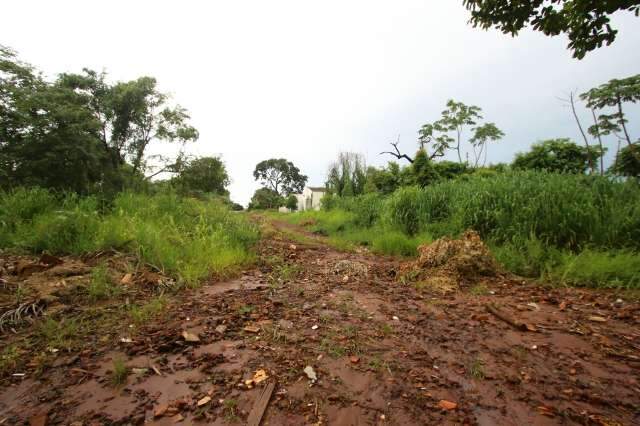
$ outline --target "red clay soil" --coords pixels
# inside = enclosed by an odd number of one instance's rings
[[[231,282],[216,283],[176,296],[161,318],[136,329],[123,325],[120,335],[87,341],[86,349],[58,355],[56,362],[44,371],[32,371],[27,367],[3,379],[0,394],[0,424],[192,424],[245,424],[264,387],[273,382],[275,387],[261,425],[415,425],[420,424],[545,425],[566,424],[595,425],[640,424],[640,305],[611,292],[576,289],[552,289],[502,277],[489,277],[477,285],[443,293],[440,287],[418,286],[398,278],[399,261],[363,253],[343,253],[323,244],[321,237],[305,244],[281,239],[265,239],[259,249],[262,263]],[[124,359],[129,372],[126,382],[118,387],[111,382],[114,359]]]

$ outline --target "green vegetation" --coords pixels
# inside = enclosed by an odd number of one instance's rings
[[[515,273],[570,285],[632,287],[640,287],[640,188],[635,181],[614,181],[606,177],[530,171],[467,174],[453,180],[448,180],[422,188],[413,186],[402,187],[389,196],[372,193],[357,197],[330,197],[324,211],[299,213],[285,216],[289,221],[310,224],[311,229],[345,245],[366,245],[376,252],[399,255],[413,255],[418,245],[445,236],[456,237],[467,229],[475,229],[489,243],[499,261]]]
[[[137,325],[141,325],[147,322],[152,318],[162,312],[166,305],[168,301],[162,295],[151,300],[144,304],[140,305],[133,305],[129,306],[128,311],[129,315],[133,322]]]
[[[212,274],[222,275],[251,260],[250,246],[257,240],[258,234],[256,227],[248,223],[245,218],[231,213],[222,203],[183,198],[174,194],[150,195],[123,193],[118,195],[109,207],[94,197],[82,197],[72,194],[54,195],[44,189],[18,189],[0,195],[0,246],[35,253],[46,251],[53,254],[78,254],[114,248],[136,254],[141,259],[191,285]],[[106,290],[106,286],[95,284],[94,289],[98,291]]]
[[[121,386],[126,383],[127,378],[129,371],[125,363],[122,359],[118,358],[113,360],[113,369],[111,373],[111,382],[113,386]]]
[[[80,334],[81,330],[81,324],[75,319],[64,318],[58,321],[52,318],[48,318],[39,323],[38,333],[45,343],[49,348],[61,350],[63,349],[68,351],[75,348],[81,338]]]
[[[111,297],[115,297],[122,293],[122,287],[114,283],[109,275],[108,269],[105,264],[101,264],[92,269],[91,274],[91,282],[86,286],[88,296],[90,301],[94,302],[111,298]]]

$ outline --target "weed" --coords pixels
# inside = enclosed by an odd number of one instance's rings
[[[251,305],[243,305],[238,309],[238,313],[241,315],[245,315],[249,314],[253,312],[255,308]]]
[[[79,322],[74,319],[64,318],[59,321],[57,321],[49,317],[40,323],[38,330],[38,334],[44,341],[49,348],[70,350],[77,345],[82,336],[80,335],[81,327]]]
[[[385,337],[390,335],[393,334],[394,330],[392,326],[386,323],[383,323],[380,327],[380,331]]]
[[[234,422],[238,420],[237,413],[237,409],[238,403],[236,399],[230,398],[224,400],[223,405],[224,406],[223,410],[225,414],[225,420],[228,422]]]
[[[7,345],[0,353],[0,377],[13,371],[18,366],[18,362],[20,358],[20,353],[16,345]]]
[[[471,377],[476,380],[483,380],[485,377],[484,368],[484,364],[482,360],[478,358],[474,358],[471,362],[468,368],[468,372]]]
[[[131,305],[129,308],[129,315],[130,317],[136,325],[140,325],[146,322],[161,312],[165,307],[167,303],[166,297],[159,296],[142,305]]]
[[[122,359],[118,358],[113,360],[113,369],[111,373],[111,381],[112,385],[117,387],[122,385],[126,383],[127,378],[129,371],[125,363]]]
[[[93,302],[106,299],[120,295],[122,292],[122,287],[113,283],[106,264],[100,264],[91,270],[91,280],[86,289],[89,300]]]
[[[476,285],[470,288],[469,291],[470,294],[476,296],[482,296],[487,295],[489,294],[489,290],[486,285],[482,284],[476,284]]]

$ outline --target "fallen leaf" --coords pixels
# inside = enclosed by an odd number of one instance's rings
[[[532,308],[537,311],[541,309],[540,308],[537,303],[532,302],[527,304],[528,307]]]
[[[317,376],[314,370],[311,366],[306,366],[303,371],[312,382],[316,382],[317,380]]]
[[[29,425],[32,426],[44,426],[47,424],[48,416],[45,412],[44,414],[40,414],[29,418]]]
[[[131,343],[134,341],[130,338],[122,338],[121,337],[120,342],[125,343]]]
[[[254,385],[254,381],[251,379],[247,379],[249,380],[245,380],[244,384],[248,389],[252,389]]]
[[[124,285],[130,284],[133,280],[133,275],[130,273],[128,273],[124,275],[121,280],[120,283]]]
[[[249,325],[247,326],[246,326],[242,329],[245,331],[253,333],[258,333],[260,330],[260,328],[256,326]]]
[[[349,277],[348,275],[344,275],[342,279],[343,282],[345,283],[349,281]]]
[[[587,318],[591,321],[596,322],[606,322],[607,320],[606,318],[599,316],[590,316]]]
[[[438,407],[445,410],[452,410],[457,408],[457,404],[453,402],[445,400],[440,400],[438,404]]]
[[[165,403],[158,406],[154,411],[154,417],[162,417],[166,412],[168,408],[168,404]]]
[[[197,402],[197,405],[198,407],[203,406],[210,402],[211,401],[211,397],[207,396],[205,396]]]
[[[297,246],[293,244],[290,244],[289,248],[292,250],[296,250],[297,248]]]
[[[355,364],[359,362],[360,360],[360,358],[356,356],[351,356],[350,358],[350,362]]]
[[[567,302],[565,301],[564,301],[559,304],[559,308],[561,311],[565,310],[567,306]]]
[[[257,384],[267,379],[269,377],[264,369],[260,369],[256,371],[253,377],[253,382]]]
[[[188,342],[198,342],[201,340],[200,339],[197,334],[191,333],[185,330],[185,331],[182,332],[182,337]]]
[[[310,328],[313,330],[315,330],[319,328],[319,327],[318,325],[314,325]]]
[[[140,375],[145,374],[148,370],[148,368],[132,368],[132,372],[135,374],[139,374]]]
[[[184,420],[184,417],[179,413],[177,414],[171,418],[172,422],[174,423],[178,423]]]

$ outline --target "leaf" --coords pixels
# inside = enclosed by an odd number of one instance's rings
[[[457,404],[453,402],[446,400],[440,400],[438,403],[438,407],[445,410],[453,410],[457,408]]]
[[[197,406],[200,407],[205,405],[211,401],[211,397],[210,396],[206,396],[197,401]]]
[[[599,316],[590,316],[587,318],[591,321],[596,322],[607,322],[607,319],[603,317]]]
[[[198,342],[201,340],[200,339],[197,334],[191,333],[185,330],[185,331],[182,332],[182,337],[188,342]]]

